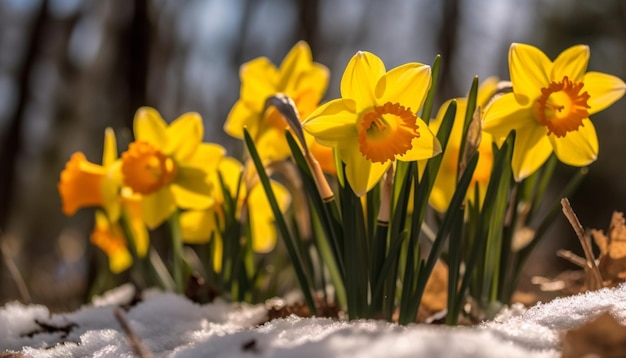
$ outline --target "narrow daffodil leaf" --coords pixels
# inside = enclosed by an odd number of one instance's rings
[[[488,218],[492,215],[497,197],[501,180],[510,180],[511,167],[510,165],[515,135],[513,130],[498,151],[494,144],[494,163],[481,214],[475,236],[471,245],[469,255],[466,260],[465,270],[458,293],[459,297],[463,296],[470,284],[471,278],[474,277],[474,271],[479,262],[480,257],[484,258],[485,248],[487,242],[489,226]],[[480,292],[486,283],[482,281],[484,277],[484,272],[478,272],[475,277],[479,278],[475,282]],[[457,306],[453,309],[458,312],[460,309],[460,302],[457,302]]]
[[[440,257],[447,237],[452,232],[456,222],[463,217],[463,210],[457,210],[463,207],[467,191],[471,182],[473,174],[478,163],[479,153],[475,153],[468,163],[467,167],[459,181],[450,203],[449,209],[444,216],[441,227],[440,227],[423,269],[420,272],[415,294],[410,300],[411,305],[410,314],[415,317],[429,277],[437,261]]]
[[[244,138],[248,152],[256,168],[260,181],[263,186],[275,218],[278,229],[284,241],[290,257],[305,299],[313,315],[317,315],[317,310],[311,289],[312,285],[309,277],[307,277],[301,256],[296,247],[284,217],[279,206],[275,195],[273,191],[267,174],[251,137],[247,130],[244,127]]]

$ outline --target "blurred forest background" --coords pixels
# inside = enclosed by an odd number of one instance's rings
[[[340,77],[348,60],[358,50],[368,50],[380,56],[389,68],[411,61],[431,64],[436,54],[442,54],[442,73],[438,104],[446,99],[465,95],[475,74],[481,79],[494,74],[508,80],[507,50],[512,41],[536,45],[552,58],[569,46],[581,43],[591,46],[590,69],[613,74],[626,79],[626,2],[621,0],[497,0],[71,0],[0,0],[0,240],[3,256],[0,260],[0,304],[13,299],[30,300],[61,311],[75,308],[85,301],[95,249],[87,241],[93,222],[93,213],[85,209],[69,219],[63,216],[56,187],[61,169],[74,151],[83,151],[91,162],[100,163],[104,130],[108,126],[115,128],[120,148],[126,148],[134,113],[142,105],[154,106],[170,121],[185,111],[198,111],[206,122],[205,139],[223,144],[236,156],[241,153],[242,143],[226,136],[221,128],[228,112],[239,96],[239,65],[258,56],[267,56],[277,65],[298,39],[309,42],[315,60],[331,68],[331,81],[326,99],[338,97]],[[601,145],[599,158],[577,194],[570,200],[584,226],[607,230],[612,210],[626,210],[626,168],[622,159],[626,153],[626,99],[593,117]],[[569,245],[580,253],[575,235],[560,216],[528,267],[526,277],[535,274],[549,275],[557,273],[565,262],[555,256],[556,249]],[[563,164],[553,185],[556,191],[574,171]],[[11,270],[19,271],[26,282],[29,295],[20,292],[12,277]]]

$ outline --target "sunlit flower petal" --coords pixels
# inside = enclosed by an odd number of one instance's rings
[[[367,193],[382,177],[384,173],[389,167],[391,165],[391,161],[387,161],[383,163],[375,163],[365,158],[360,152],[348,147],[343,148],[339,147],[338,152],[339,156],[346,165],[345,171],[346,173],[346,177],[356,195],[361,196]]]
[[[319,143],[329,146],[338,146],[348,138],[356,138],[357,134],[355,126],[356,119],[355,106],[355,101],[348,99],[335,99],[321,106],[315,111],[303,122],[303,126],[308,133],[314,136]]]
[[[127,241],[120,226],[110,224],[109,219],[102,213],[97,211],[95,215],[95,226],[90,236],[90,241],[96,246],[106,253],[109,261],[109,267],[112,273],[120,273],[129,268],[132,264],[132,257],[127,247]]]
[[[261,57],[252,60],[242,65],[240,69],[240,76],[242,83],[240,93],[240,98],[252,111],[261,112],[265,104],[265,99],[274,94],[279,82],[278,71],[271,61],[265,57]]]
[[[373,106],[376,102],[374,93],[379,80],[386,72],[384,64],[381,59],[371,53],[367,52],[359,51],[352,58],[349,62],[344,72],[341,82],[341,92],[342,98],[353,99],[357,105],[356,110],[359,112],[369,107]]]
[[[115,134],[112,128],[105,128],[105,136],[103,148],[102,164],[104,167],[108,167],[112,165],[118,159],[117,144]]]
[[[170,190],[172,194],[177,206],[184,209],[202,209],[208,207],[213,204],[214,200],[211,196],[212,186],[206,181],[204,179],[206,173],[198,171],[197,169],[189,168],[181,168],[177,181],[170,186]]]
[[[550,141],[546,135],[546,131],[542,126],[528,125],[527,127],[519,128],[515,138],[513,156],[511,164],[515,180],[519,181],[527,177],[535,172],[546,162],[553,150]]]
[[[566,76],[573,82],[578,82],[583,81],[583,77],[587,69],[587,66],[590,55],[589,47],[584,45],[577,45],[569,48],[564,51],[556,58],[550,75],[550,79],[559,81]]]
[[[181,235],[185,243],[192,244],[201,244],[209,242],[211,234],[218,235],[219,233],[218,229],[219,229],[216,219],[216,212],[212,207],[211,209],[201,210],[193,210],[184,212],[180,214],[180,219]]]
[[[588,165],[597,159],[599,148],[598,140],[594,125],[588,118],[583,121],[583,126],[576,131],[568,133],[568,135],[562,138],[551,135],[549,137],[557,157],[560,161],[566,164],[579,167]]]
[[[386,73],[377,84],[376,91],[378,99],[377,101],[381,103],[390,102],[398,102],[409,108],[415,113],[422,107],[427,93],[421,86],[430,87],[431,81],[431,67],[418,63],[410,63],[395,68]]]
[[[167,135],[167,145],[163,149],[164,153],[171,155],[176,161],[185,161],[195,154],[204,136],[202,119],[198,113],[189,112],[182,115],[171,123],[166,129]]]
[[[142,202],[142,216],[147,227],[151,229],[154,229],[170,217],[176,209],[175,202],[171,191],[164,188],[150,195],[144,196]]]
[[[275,221],[273,213],[265,192],[261,185],[256,185],[251,190],[248,196],[249,215],[253,241],[252,242],[253,251],[259,253],[266,253],[271,251],[276,246],[277,236]],[[290,204],[291,200],[291,196],[286,188],[276,182],[272,182],[271,186],[276,198],[281,211],[285,212]]]
[[[258,126],[250,126],[249,124],[254,122],[255,119],[260,115],[245,104],[244,100],[238,100],[231,109],[227,117],[227,120],[224,125],[224,131],[229,135],[238,138],[243,138],[243,129],[246,127],[252,136],[257,136]]]
[[[528,105],[532,100],[540,95],[540,89],[550,82],[549,73],[551,67],[551,62],[547,56],[537,48],[530,45],[515,43],[511,45],[509,53],[509,62],[511,81],[513,85],[515,95],[520,105]]]
[[[528,122],[535,122],[530,108],[526,107],[520,107],[517,102],[513,93],[508,93],[499,98],[487,108],[482,125],[483,130],[491,134],[498,147],[502,144],[511,131],[519,128],[528,125]]]
[[[590,97],[587,103],[590,105],[589,113],[593,114],[603,110],[614,103],[621,98],[622,98],[626,90],[626,85],[620,78],[607,74],[596,72],[589,72],[585,74],[584,79],[585,86],[582,88],[588,93]]]
[[[140,141],[144,141],[158,148],[164,148],[167,144],[167,125],[159,113],[154,108],[148,107],[142,107],[136,111],[133,125],[135,136],[135,140]]]
[[[97,206],[103,205],[104,201],[102,186],[106,172],[105,168],[99,165],[88,162],[82,152],[76,152],[67,163],[65,168],[62,172],[58,186],[62,201],[64,214],[69,216],[75,214],[77,210],[84,207]]]

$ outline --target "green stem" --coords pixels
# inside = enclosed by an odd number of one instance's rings
[[[173,269],[172,269],[175,286],[175,293],[184,293],[184,273],[183,246],[180,225],[180,212],[177,208],[169,219],[171,237],[172,251]]]

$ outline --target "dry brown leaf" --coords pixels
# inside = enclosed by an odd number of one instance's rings
[[[595,356],[599,357],[610,358],[624,357],[626,350],[626,327],[615,320],[607,311],[592,320],[576,328],[567,331],[562,340],[562,358],[571,358]]]
[[[598,266],[602,276],[605,286],[613,286],[626,280],[626,221],[622,212],[614,212],[611,221],[607,236],[600,230],[590,230],[595,242],[600,249],[599,265]]]
[[[431,312],[438,312],[447,308],[448,272],[448,267],[443,261],[438,260],[435,265],[426,285],[422,300],[420,305]]]

